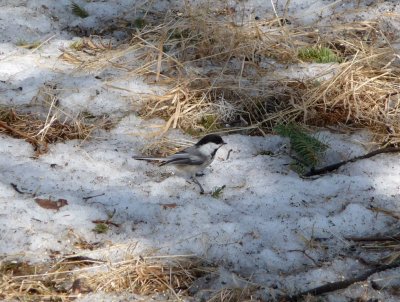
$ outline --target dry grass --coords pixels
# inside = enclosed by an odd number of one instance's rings
[[[112,46],[110,41],[107,42],[97,36],[91,36],[93,37],[79,39],[74,42],[70,44],[69,48],[65,48],[61,49],[63,53],[60,57],[62,59],[73,64],[79,64],[87,60],[91,57],[101,56],[101,53],[112,50]],[[79,56],[75,55],[80,52]]]
[[[6,106],[0,106],[0,133],[5,133],[11,136],[24,139],[33,145],[36,157],[48,151],[48,145],[56,142],[75,139],[86,140],[96,128],[103,128],[107,129],[113,126],[110,121],[102,117],[90,120],[83,115],[73,116],[62,110],[58,105],[57,97],[52,87],[46,85],[40,89],[30,105],[30,107],[18,108]]]
[[[75,139],[83,139],[87,138],[95,127],[84,122],[83,119],[76,119],[69,121],[60,121],[55,118],[51,118],[50,120],[43,120],[38,114],[18,112],[14,108],[0,107],[0,133],[6,133],[11,136],[24,139],[33,145],[37,156],[47,152],[48,148],[48,144],[54,143],[60,141]]]
[[[180,15],[153,16],[146,26],[134,34],[128,44],[103,52],[101,56],[80,61],[80,68],[87,69],[118,68],[126,71],[128,76],[143,76],[150,82],[167,86],[166,92],[162,95],[147,95],[141,113],[145,117],[163,117],[166,123],[160,134],[171,128],[181,128],[193,134],[217,131],[248,130],[263,134],[277,124],[293,121],[319,126],[340,123],[371,128],[377,135],[380,142],[395,143],[400,141],[399,106],[400,71],[397,56],[390,43],[392,38],[381,30],[379,22],[363,22],[344,24],[329,28],[303,27],[299,24],[291,25],[275,17],[265,21],[237,22],[235,13],[226,9],[211,10],[208,6],[193,13],[190,8]],[[326,71],[335,76],[321,77],[317,76],[300,80],[287,77],[276,78],[272,74],[278,63],[295,66],[302,62],[299,52],[306,49],[329,49],[340,61]]]
[[[169,155],[177,152],[181,150],[186,147],[192,146],[194,142],[185,140],[172,139],[167,137],[162,137],[160,138],[155,140],[148,144],[141,150],[140,154],[147,155],[165,157]]]
[[[396,57],[392,49],[388,46],[378,48],[359,42],[359,45],[347,45],[356,51],[351,61],[341,64],[340,69],[334,77],[308,90],[304,95],[304,108],[307,108],[302,115],[304,121],[320,124],[324,124],[332,122],[340,122],[370,128],[378,135],[378,140],[382,142],[398,143],[400,138],[400,110],[399,94],[400,84],[399,78],[400,72],[400,67],[396,62]]]
[[[188,256],[169,256],[139,257],[115,263],[101,261],[75,256],[56,262],[34,265],[30,265],[26,263],[1,263],[0,270],[2,277],[0,281],[0,299],[18,299],[24,301],[71,301],[78,296],[91,292],[127,292],[141,295],[160,294],[171,297],[171,300],[178,300],[188,295],[187,290],[196,279],[215,270],[199,259]]]
[[[215,293],[207,302],[235,302],[239,301],[241,302],[260,301],[260,300],[252,297],[252,293],[257,289],[254,287],[247,287],[245,288],[225,288]]]
[[[88,275],[88,285],[96,291],[114,292],[127,291],[142,295],[148,295],[158,293],[167,293],[172,294],[177,297],[184,295],[186,290],[191,286],[192,282],[210,270],[206,267],[198,259],[182,257],[167,257],[163,258],[135,259],[126,263],[114,266],[113,269],[94,275]]]
[[[182,301],[191,295],[189,289],[196,280],[210,274],[216,274],[216,268],[206,263],[201,259],[190,255],[177,255],[175,256],[160,256],[138,257],[118,262],[111,262],[76,256],[68,257],[56,262],[51,262],[34,265],[23,262],[0,262],[0,299],[10,300],[15,299],[22,301],[71,301],[83,295],[94,292],[119,293],[130,293],[146,297],[154,297],[158,295],[164,301]],[[207,302],[259,301],[251,296],[260,287],[256,286],[250,286],[243,288],[226,288],[213,292],[208,289],[210,296]]]

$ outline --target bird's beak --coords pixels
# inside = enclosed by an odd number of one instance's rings
[[[223,141],[222,144],[222,145],[226,145],[227,143]]]

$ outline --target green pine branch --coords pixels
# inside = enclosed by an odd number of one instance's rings
[[[89,14],[84,8],[80,7],[77,3],[73,2],[71,2],[71,9],[74,15],[78,16],[82,18],[85,18],[89,16]]]
[[[299,164],[305,168],[314,168],[319,163],[322,156],[328,147],[329,146],[320,141],[316,138],[306,133],[299,125],[291,124],[284,125],[280,125],[275,128],[275,132],[282,136],[289,138],[291,147],[296,153]]]

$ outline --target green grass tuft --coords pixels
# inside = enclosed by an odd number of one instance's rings
[[[109,226],[107,224],[103,223],[98,223],[97,225],[96,223],[95,229],[94,227],[92,231],[98,234],[100,234],[107,233],[109,229]]]
[[[322,63],[339,62],[341,61],[339,57],[330,49],[326,47],[306,47],[298,50],[298,58],[304,61],[311,62]]]
[[[224,184],[223,186],[215,188],[211,194],[212,197],[217,199],[221,197],[226,186]]]
[[[134,26],[139,29],[142,29],[147,23],[145,19],[141,18],[138,18],[134,20]]]
[[[74,15],[81,17],[81,18],[85,18],[89,16],[89,14],[84,8],[80,7],[77,3],[73,2],[71,4],[71,9]]]

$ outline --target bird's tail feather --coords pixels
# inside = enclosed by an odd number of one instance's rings
[[[150,157],[136,156],[131,157],[136,160],[140,160],[153,161],[161,161],[165,160],[164,158]]]

